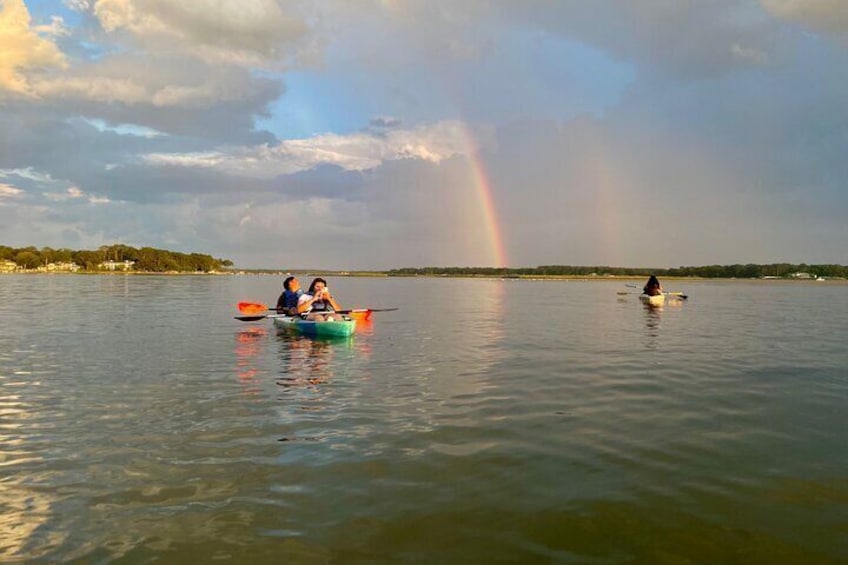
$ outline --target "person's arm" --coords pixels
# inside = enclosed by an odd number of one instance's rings
[[[327,291],[325,291],[323,298],[328,301],[331,305],[333,309],[333,310],[338,311],[342,309],[340,305],[336,302],[333,296]]]
[[[318,298],[308,294],[303,294],[299,299],[297,307],[297,313],[303,313],[307,311]]]

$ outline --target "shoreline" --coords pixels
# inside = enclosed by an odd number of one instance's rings
[[[441,279],[448,278],[511,281],[522,281],[605,282],[628,282],[645,280],[645,276],[602,276],[590,277],[579,275],[467,275],[441,274],[415,275],[395,275],[378,272],[337,272],[317,270],[313,271],[260,271],[254,272],[247,270],[224,272],[174,272],[130,271],[87,271],[83,272],[57,271],[20,270],[0,272],[0,276],[6,275],[89,276],[259,276],[286,276],[290,275],[356,278],[418,278]],[[660,279],[664,281],[687,282],[706,282],[783,283],[801,284],[812,283],[848,284],[848,279],[840,278],[820,279],[773,278],[686,277],[664,276]]]

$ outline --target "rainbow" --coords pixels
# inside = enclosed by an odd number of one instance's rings
[[[502,239],[497,212],[492,192],[491,183],[488,176],[483,158],[481,157],[477,142],[473,137],[469,128],[465,126],[463,129],[469,160],[473,185],[479,202],[484,228],[484,232],[487,236],[491,252],[490,260],[495,268],[506,267],[508,263],[507,254]]]

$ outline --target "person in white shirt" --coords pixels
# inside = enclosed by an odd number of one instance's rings
[[[298,300],[297,311],[300,314],[306,314],[306,319],[311,320],[328,320],[333,319],[332,313],[342,309],[333,297],[328,288],[326,282],[323,278],[318,277],[313,280],[309,287],[308,291],[300,296]]]

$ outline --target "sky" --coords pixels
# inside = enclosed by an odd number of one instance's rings
[[[210,254],[245,268],[316,268],[361,270],[424,266],[531,267],[541,265],[600,265],[659,268],[734,263],[848,263],[848,3],[843,0],[409,0],[0,0],[0,245],[87,249],[115,243]]]

